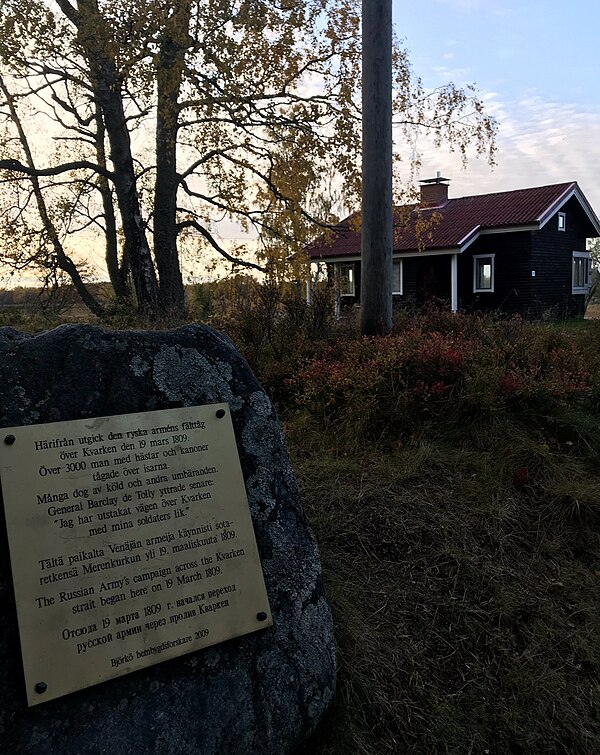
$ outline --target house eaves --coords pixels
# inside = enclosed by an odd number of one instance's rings
[[[319,263],[323,264],[336,263],[346,263],[360,261],[362,256],[354,254],[355,255],[350,255],[330,257],[317,257],[309,258],[310,263]]]
[[[392,255],[394,259],[402,259],[406,258],[430,256],[449,255],[460,253],[463,250],[458,247],[450,247],[446,248],[408,251],[393,251]]]
[[[532,224],[527,224],[512,226],[506,226],[495,228],[485,228],[480,231],[480,235],[488,235],[502,233],[523,232],[539,230],[540,226],[539,223],[530,223]]]
[[[470,245],[476,241],[479,236],[481,232],[481,226],[477,225],[467,234],[458,242],[459,251],[462,252],[466,250]]]

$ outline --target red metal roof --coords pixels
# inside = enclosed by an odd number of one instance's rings
[[[434,250],[446,250],[462,248],[482,230],[489,230],[532,225],[539,226],[551,211],[556,211],[575,190],[583,197],[575,181],[547,186],[450,199],[442,207],[421,209],[418,204],[399,208],[395,211],[393,246],[394,253]],[[305,248],[307,253],[313,259],[360,256],[361,243],[360,230],[355,229],[356,214],[341,222],[332,237],[321,236]]]

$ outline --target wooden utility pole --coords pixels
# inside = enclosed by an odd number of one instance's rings
[[[392,0],[362,0],[362,156],[362,257],[361,280],[361,330],[364,335],[380,335],[391,331],[392,311],[391,281],[392,277],[392,41]]]

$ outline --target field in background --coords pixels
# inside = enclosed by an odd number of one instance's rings
[[[0,325],[7,324],[21,327],[25,330],[36,330],[51,327],[62,322],[98,322],[81,301],[72,286],[60,286],[54,290],[22,286],[4,288],[0,287]],[[216,321],[220,322],[229,317],[231,313],[239,310],[246,311],[259,305],[264,289],[252,275],[237,274],[230,277],[208,282],[185,285],[185,295],[190,319],[205,322]],[[90,291],[103,306],[109,307],[113,299],[113,293],[109,283],[96,283],[89,286]],[[104,323],[115,328],[141,324],[126,313],[120,312],[107,316]],[[600,319],[600,294],[590,302],[586,311],[586,319]],[[298,296],[303,293],[304,285],[291,285],[287,287],[288,294],[294,291]]]
[[[302,751],[302,755],[373,755],[409,753],[555,754],[590,755],[600,749],[600,320],[529,324],[518,318],[481,317],[437,311],[396,313],[394,334],[384,339],[358,338],[354,321],[334,322],[328,294],[321,292],[308,308],[298,292],[229,283],[228,290],[198,287],[190,298],[194,319],[210,322],[232,336],[276,404],[305,501],[307,516],[319,542],[327,591],[335,616],[339,664],[337,701],[328,719]],[[35,322],[19,314],[16,327],[39,329],[53,322],[40,314]],[[123,318],[112,323],[116,328],[136,325]],[[10,324],[5,312],[0,323]]]

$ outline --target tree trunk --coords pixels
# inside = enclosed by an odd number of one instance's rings
[[[110,44],[105,22],[93,0],[79,0],[79,12],[76,17],[79,43],[88,61],[93,91],[102,115],[111,149],[110,157],[114,167],[114,184],[124,237],[124,255],[130,265],[140,314],[151,317],[156,316],[158,308],[158,285],[142,218],[130,141],[123,105],[120,80],[114,59],[109,56]]]
[[[177,244],[177,194],[178,182],[176,160],[179,108],[178,102],[181,85],[185,51],[189,45],[188,33],[191,9],[189,0],[183,0],[175,6],[170,17],[165,20],[165,29],[157,58],[157,85],[156,174],[154,202],[154,251],[160,282],[160,305],[164,314],[180,316],[184,313],[184,290]]]
[[[380,335],[391,331],[392,315],[392,295],[391,290],[392,268],[392,56],[392,0],[362,0],[363,40],[362,65],[363,140],[362,183],[362,260],[361,283],[361,330],[364,335]]]
[[[105,176],[98,176],[98,189],[101,195],[105,221],[105,259],[110,282],[118,302],[130,302],[131,296],[126,276],[127,264],[119,265],[118,254],[117,229],[111,187]],[[96,120],[97,127],[96,140],[96,149],[98,164],[106,168],[106,158],[104,144],[105,132],[102,118],[97,107]]]

